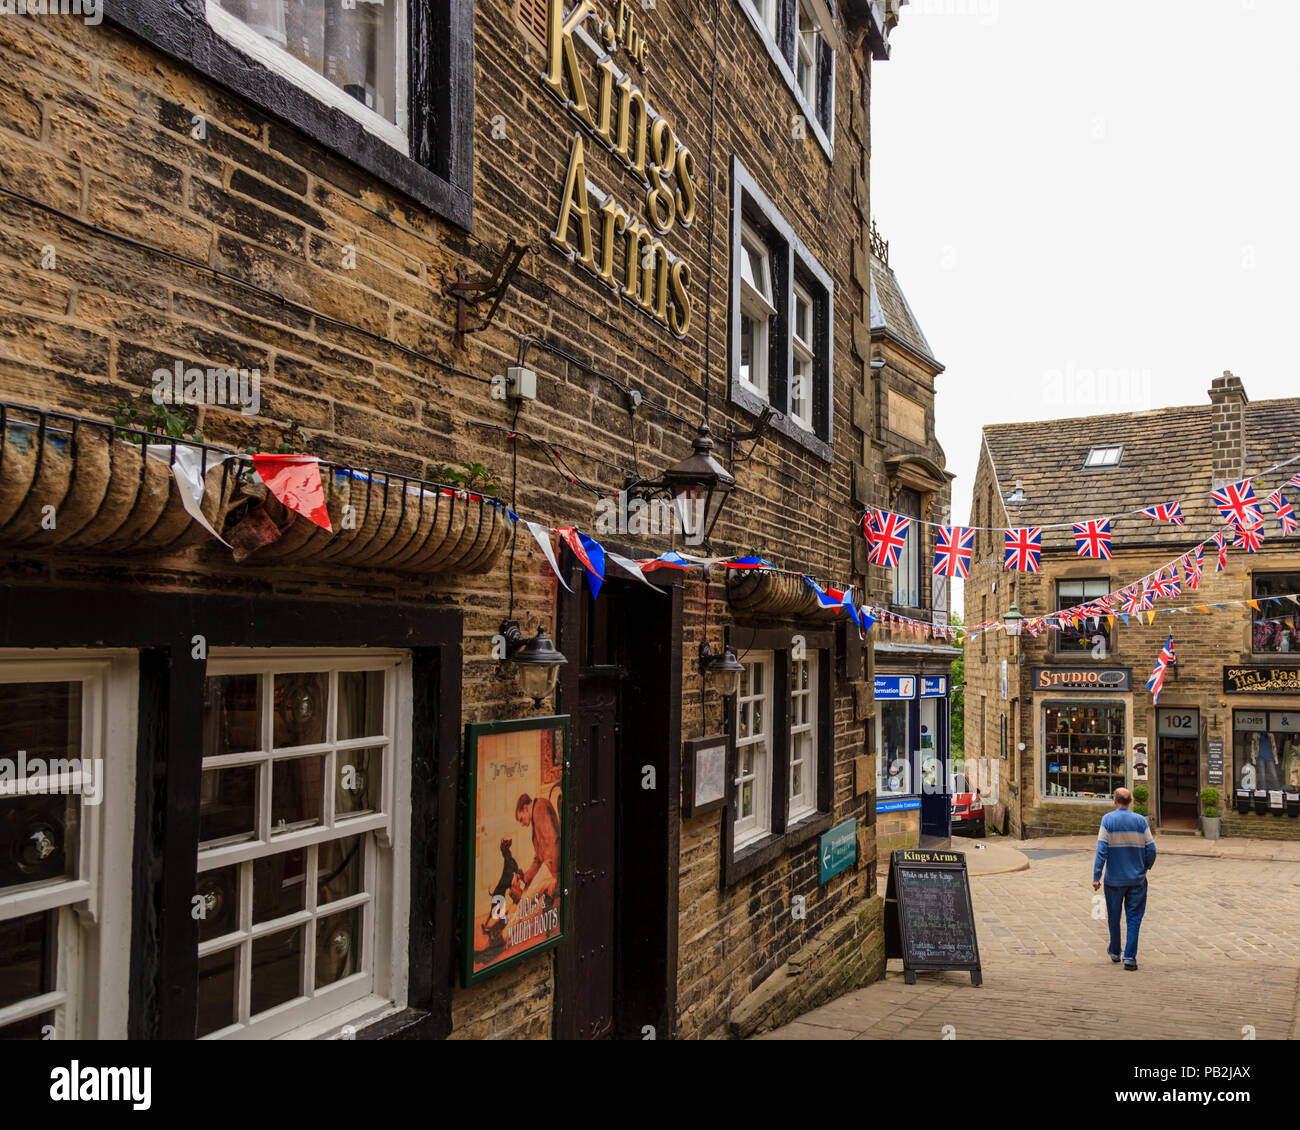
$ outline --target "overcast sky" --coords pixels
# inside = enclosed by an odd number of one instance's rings
[[[1211,380],[1228,368],[1242,377],[1251,400],[1300,395],[1294,329],[1300,322],[1300,63],[1300,3],[1292,0],[1139,0],[1102,4],[1053,0],[912,0],[892,37],[892,59],[873,68],[871,209],[890,248],[891,265],[938,359],[947,366],[937,383],[937,429],[954,482],[953,520],[967,521],[982,425],[1205,403]]]

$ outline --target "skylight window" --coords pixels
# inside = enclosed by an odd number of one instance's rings
[[[1091,448],[1084,463],[1086,468],[1111,467],[1119,465],[1123,450],[1123,446],[1103,446]]]

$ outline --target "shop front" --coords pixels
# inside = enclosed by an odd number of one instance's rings
[[[907,837],[908,843],[893,846],[916,846],[922,836],[946,838],[950,833],[952,779],[949,733],[949,703],[950,681],[947,675],[915,673],[875,675],[876,715],[874,721],[877,755],[877,814],[886,814],[891,838]]]
[[[1146,741],[1133,741],[1132,669],[1116,667],[1035,667],[1030,677],[1036,736],[1036,772],[1038,794],[1035,814],[1025,813],[1026,834],[1094,832],[1116,788],[1129,784],[1129,751],[1145,771]]]
[[[1300,838],[1300,667],[1252,665],[1224,667],[1224,691],[1231,708],[1231,728],[1227,751],[1230,768],[1222,808],[1225,818],[1225,834],[1266,838]]]

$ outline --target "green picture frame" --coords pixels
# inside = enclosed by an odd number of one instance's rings
[[[462,956],[462,981],[466,988],[561,944],[569,933],[570,848],[569,774],[571,754],[570,715],[467,724],[465,739],[466,776]]]

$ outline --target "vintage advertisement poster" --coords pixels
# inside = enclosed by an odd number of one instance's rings
[[[567,910],[563,898],[566,871],[567,825],[565,798],[569,744],[569,716],[468,725],[466,743],[468,767],[468,827],[464,981],[468,986],[528,956],[560,943],[564,936]]]

